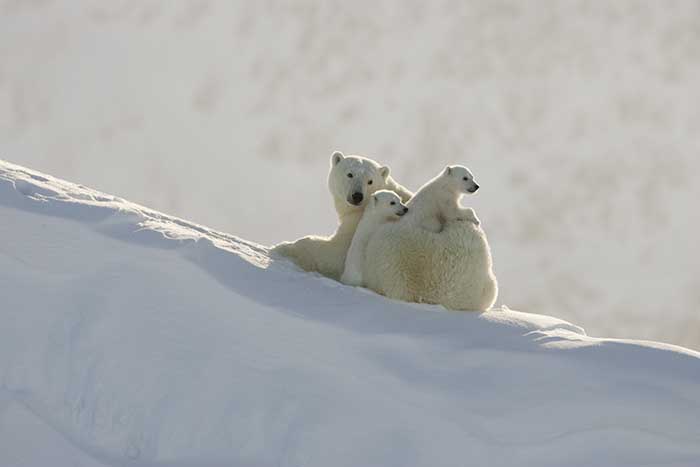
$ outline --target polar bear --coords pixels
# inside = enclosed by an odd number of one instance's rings
[[[449,309],[483,311],[493,307],[498,291],[497,281],[493,271],[492,257],[487,239],[473,210],[459,207],[459,199],[463,194],[476,192],[479,188],[469,170],[462,166],[450,166],[435,178],[422,187],[408,203],[409,212],[401,221],[379,226],[369,240],[366,247],[362,275],[363,282],[365,286],[387,297],[412,302],[439,304]]]
[[[413,194],[391,178],[389,167],[383,166],[368,158],[353,155],[345,156],[341,151],[335,151],[331,157],[330,171],[328,177],[328,186],[332,195],[339,222],[336,232],[329,237],[311,236],[304,237],[292,242],[283,242],[271,248],[271,253],[289,258],[301,268],[307,271],[314,271],[338,281],[344,269],[345,258],[368,198],[376,191],[386,189],[396,192],[405,203]]]
[[[443,230],[446,223],[457,221],[467,221],[479,226],[480,222],[473,209],[460,207],[459,200],[463,194],[473,194],[479,189],[479,185],[475,182],[473,174],[465,166],[447,166],[442,172],[422,186],[414,195],[409,202],[412,212],[402,221],[407,225],[420,228],[437,233]]]
[[[397,223],[381,225],[368,242],[363,269],[363,280],[368,288],[392,298],[410,301],[440,304],[449,309],[462,310],[486,310],[495,303],[498,290],[496,278],[493,273],[490,249],[484,231],[472,222],[447,222],[443,230],[438,233]],[[338,151],[332,154],[328,182],[339,219],[339,226],[331,237],[308,236],[293,242],[283,242],[272,248],[271,253],[289,258],[304,270],[317,272],[338,281],[344,269],[345,258],[369,194],[380,189],[388,189],[396,192],[405,203],[413,194],[390,178],[388,168],[380,172],[382,166],[373,160],[357,156],[345,156]]]
[[[479,226],[471,222],[447,222],[442,232],[437,233],[398,222],[380,226],[367,244],[363,269],[363,281],[366,287],[390,298],[412,302],[438,304],[452,310],[484,311],[492,307],[496,300],[498,290],[497,281],[492,269],[493,265],[489,244],[483,231]]]
[[[408,212],[408,208],[397,194],[388,190],[381,190],[373,194],[370,201],[365,209],[354,235],[346,257],[344,271],[341,277],[341,282],[348,285],[363,286],[362,270],[366,247],[372,235],[380,225],[398,220]]]

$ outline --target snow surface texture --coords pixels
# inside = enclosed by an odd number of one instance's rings
[[[697,466],[700,461],[700,353],[661,343],[592,338],[580,328],[556,318],[502,309],[481,314],[449,312],[439,307],[398,302],[312,274],[302,273],[286,261],[272,262],[263,247],[140,206],[7,163],[0,163],[0,320],[0,466],[93,466],[116,465],[357,467],[362,466],[623,466],[654,465]]]
[[[700,350],[700,219],[695,202],[700,198],[700,69],[699,1],[691,0],[549,1],[543,6],[517,0],[356,1],[222,2],[203,0],[39,0],[0,0],[0,157],[112,193],[267,244],[311,234],[331,233],[337,220],[324,182],[332,150],[363,153],[389,165],[398,180],[414,191],[449,162],[471,166],[483,186],[478,196],[470,198],[487,231],[497,264],[502,299],[516,307],[564,317],[597,334],[670,341]],[[292,216],[279,193],[292,194],[305,205]],[[260,193],[260,178],[251,174],[266,174],[278,190]],[[255,203],[238,202],[256,192]]]

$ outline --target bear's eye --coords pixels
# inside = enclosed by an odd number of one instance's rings
[[[465,181],[468,181],[469,180],[468,177],[464,176],[466,177],[463,177],[464,182]]]
[[[369,180],[368,183],[368,185],[372,185],[373,184],[373,180]]]
[[[347,176],[349,178],[353,178],[353,174],[352,173],[348,173]]]
[[[391,205],[393,206],[397,204],[396,203],[395,201],[391,201],[390,204]]]

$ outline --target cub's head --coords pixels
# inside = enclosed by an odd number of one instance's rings
[[[408,212],[408,208],[402,202],[400,197],[395,192],[387,190],[381,190],[376,192],[371,196],[371,200],[366,208],[364,216],[369,215],[387,221],[398,220],[398,218],[404,215]]]
[[[382,166],[370,159],[358,156],[345,156],[341,151],[335,151],[331,157],[331,166],[328,178],[328,185],[338,207],[349,209],[363,208],[372,194],[377,191],[385,188],[390,171],[388,167]]]
[[[448,185],[452,189],[459,193],[473,194],[479,189],[479,185],[475,181],[473,175],[467,167],[457,165],[452,166],[447,166],[440,176]]]

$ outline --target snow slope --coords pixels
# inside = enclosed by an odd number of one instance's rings
[[[265,244],[332,231],[336,217],[325,182],[330,154],[335,149],[368,155],[389,166],[396,179],[414,191],[447,164],[463,163],[474,170],[483,189],[468,199],[489,231],[504,303],[565,318],[598,335],[668,341],[700,351],[700,216],[696,215],[700,189],[700,3],[696,0],[548,1],[545,6],[519,0],[344,1],[80,0],[0,0],[0,157],[145,204]],[[280,202],[279,193],[294,194],[305,203],[296,216],[288,216],[288,204]],[[274,183],[276,190],[260,190],[262,174]],[[256,192],[256,203],[234,202]]]
[[[290,263],[271,260],[261,246],[16,166],[0,162],[0,319],[0,466],[56,465],[299,466],[577,466],[700,465],[700,353],[667,344],[589,337],[581,328],[555,318],[503,309],[480,314],[448,312],[438,307],[402,303],[296,270]]]

